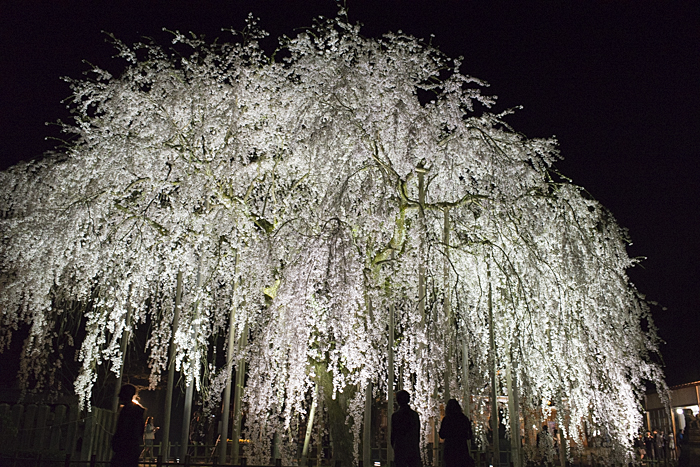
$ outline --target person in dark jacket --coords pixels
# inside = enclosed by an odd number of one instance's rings
[[[118,396],[121,404],[123,405],[118,417],[116,429],[112,439],[112,449],[114,453],[111,463],[111,467],[137,467],[140,454],[144,430],[144,419],[145,409],[137,403],[132,400],[137,390],[133,385],[127,384],[121,388]]]
[[[396,393],[396,398],[399,408],[391,417],[391,425],[392,429],[391,438],[391,442],[394,452],[395,467],[420,467],[421,463],[419,446],[420,442],[420,419],[418,413],[413,410],[409,407],[410,395],[407,391],[401,390]]]
[[[654,439],[652,435],[649,431],[647,431],[644,440],[645,449],[647,454],[647,457],[652,460],[655,460],[654,443]]]
[[[464,414],[458,401],[454,399],[450,399],[447,403],[445,410],[445,415],[441,423],[439,433],[440,438],[444,439],[444,447],[443,454],[445,467],[472,467],[474,462],[469,453],[468,440],[472,440],[472,429],[470,419]]]

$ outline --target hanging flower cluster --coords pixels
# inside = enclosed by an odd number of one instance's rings
[[[474,104],[487,108],[494,102],[478,90],[482,83],[459,72],[460,62],[449,59],[427,43],[399,33],[368,40],[342,17],[323,21],[293,38],[282,38],[276,55],[266,56],[257,43],[263,35],[251,20],[239,43],[211,45],[176,33],[170,50],[152,44],[116,45],[127,66],[120,78],[96,68],[89,79],[72,81],[74,123],[65,127],[75,141],[67,151],[0,172],[1,347],[22,322],[32,325],[24,357],[34,362],[53,351],[50,337],[67,313],[79,313],[87,331],[78,354],[82,367],[74,388],[83,404],[89,404],[99,365],[120,369],[120,337],[131,328],[151,326],[147,347],[154,386],[168,364],[167,346],[174,340],[177,369],[199,388],[223,386],[206,359],[216,335],[231,332],[249,338],[236,357],[249,362],[246,393],[247,433],[261,459],[274,433],[283,433],[283,456],[292,458],[297,429],[309,406],[320,367],[331,377],[333,397],[354,387],[347,416],[350,429],[359,437],[366,386],[387,395],[388,310],[396,312],[394,353],[401,385],[410,391],[423,421],[438,415],[442,397],[470,390],[479,422],[492,371],[499,371],[497,394],[506,394],[505,370],[513,371],[523,409],[549,411],[554,403],[565,436],[581,439],[584,423],[608,435],[623,457],[641,424],[640,397],[648,380],[663,388],[662,372],[650,357],[659,351],[648,309],[624,271],[633,265],[626,252],[626,235],[605,208],[556,173],[557,148],[554,140],[529,139],[509,128],[502,115],[474,113]],[[177,274],[183,278],[178,327],[173,326]],[[490,351],[489,324],[494,328],[495,352]],[[230,313],[235,313],[234,328],[228,330]],[[86,304],[69,310],[61,303]]]

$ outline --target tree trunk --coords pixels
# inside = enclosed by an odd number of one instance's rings
[[[363,458],[364,466],[370,467],[371,463],[371,423],[372,419],[371,415],[372,403],[372,383],[368,381],[365,391],[365,403],[363,427]]]
[[[183,413],[181,437],[181,451],[180,458],[184,460],[186,457],[188,449],[190,433],[191,415],[192,403],[194,391],[195,380],[193,378],[186,388],[185,399]],[[201,264],[197,272],[196,288],[199,290],[201,286]],[[199,302],[195,303],[195,319],[197,319]],[[191,337],[196,343],[196,333],[199,331],[195,328],[195,335]]]
[[[233,357],[235,342],[235,307],[231,306],[229,321],[229,329],[227,345],[226,360],[226,364],[228,375],[223,397],[223,409],[219,444],[218,461],[221,465],[226,463],[226,457],[230,410],[231,391],[233,375]],[[236,266],[238,262],[238,255],[236,252]],[[235,293],[236,282],[234,282],[234,291]],[[237,271],[234,268],[234,278]]]
[[[511,456],[513,467],[522,467],[520,426],[519,405],[518,395],[517,380],[512,367],[513,363],[509,363],[506,370],[506,375],[508,388],[508,399],[511,437]]]
[[[238,363],[236,370],[236,383],[234,391],[234,412],[235,410],[232,441],[233,443],[232,464],[239,464],[239,442],[241,435],[242,409],[241,404],[245,381],[246,365],[245,359],[241,358]],[[248,339],[248,326],[246,323],[239,341],[239,350],[242,350],[247,345]]]
[[[495,353],[496,352],[494,334],[493,312],[492,297],[492,288],[490,280],[490,268],[488,274],[488,298],[489,320],[490,357],[489,368],[491,378],[491,419],[493,459],[493,466],[496,467],[500,466],[499,426],[497,391],[496,366],[497,359]]]
[[[332,458],[335,462],[340,461],[342,467],[350,467],[354,464],[353,443],[354,443],[353,436],[346,422],[348,403],[354,396],[357,390],[355,386],[347,386],[343,391],[337,393],[335,399],[332,398],[333,392],[333,386],[332,377],[328,372],[326,363],[318,363],[315,374],[318,375],[318,382],[323,389],[322,392],[324,398],[323,405],[327,411],[328,425],[328,431],[330,438],[332,449]]]
[[[445,208],[443,214],[443,233],[442,240],[445,248],[444,265],[444,287],[443,310],[444,317],[446,321],[447,337],[447,349],[445,361],[444,388],[444,395],[445,405],[451,398],[450,384],[452,380],[452,357],[453,353],[452,322],[452,317],[450,299],[450,292],[448,287],[450,274],[449,273],[450,268],[449,257],[450,228],[449,217],[449,208]]]
[[[394,344],[395,310],[393,305],[390,305],[389,310],[388,343],[388,382],[387,386],[388,390],[387,415],[387,460],[389,467],[394,459],[393,448],[391,444],[391,436],[392,432],[391,419],[394,409],[394,382],[395,378],[394,359]]]
[[[173,322],[169,353],[168,374],[166,396],[165,414],[163,436],[163,460],[167,462],[169,459],[170,447],[169,443],[170,435],[170,428],[172,405],[172,399],[174,386],[175,372],[175,350],[174,337],[179,325],[179,313],[182,291],[182,271],[177,274],[175,305]]]
[[[117,412],[119,405],[119,394],[122,385],[124,372],[124,367],[126,363],[126,358],[128,342],[130,337],[130,333],[128,327],[131,320],[132,308],[129,300],[127,303],[127,313],[125,326],[128,328],[123,332],[120,343],[120,349],[122,357],[122,363],[116,381],[112,409],[113,412]]]

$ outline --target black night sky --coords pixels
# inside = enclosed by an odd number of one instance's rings
[[[700,321],[697,313],[700,296],[700,62],[700,1],[587,0],[583,1],[347,0],[351,20],[364,23],[363,33],[370,37],[397,30],[427,39],[434,33],[433,43],[450,57],[464,56],[463,72],[491,83],[484,93],[498,95],[497,111],[521,105],[525,108],[508,120],[515,129],[531,137],[557,136],[564,159],[557,167],[609,208],[631,235],[630,255],[647,257],[630,275],[637,287],[660,306],[653,308],[654,319],[666,343],[662,349],[669,385],[700,380]],[[111,32],[128,44],[149,36],[166,46],[169,36],[162,29],[192,31],[210,38],[230,38],[221,28],[241,29],[248,11],[261,18],[260,24],[272,35],[263,44],[269,52],[280,34],[295,35],[295,28],[308,26],[317,15],[333,16],[337,9],[334,0],[146,0],[134,1],[0,0],[0,169],[33,158],[54,147],[57,129],[44,123],[71,118],[61,101],[71,93],[62,76],[80,78],[90,62],[117,73],[124,64],[110,59],[115,52],[101,31]]]

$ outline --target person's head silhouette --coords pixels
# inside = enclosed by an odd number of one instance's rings
[[[396,393],[396,399],[397,403],[400,407],[403,406],[408,406],[408,405],[410,401],[410,395],[407,391],[403,390],[401,390]]]
[[[136,387],[130,384],[126,384],[122,386],[118,395],[119,399],[123,404],[127,404],[131,402],[136,393]]]
[[[459,402],[455,399],[450,399],[447,403],[445,411],[446,415],[448,414],[452,415],[457,414],[461,414],[462,412],[461,406],[460,406]]]

